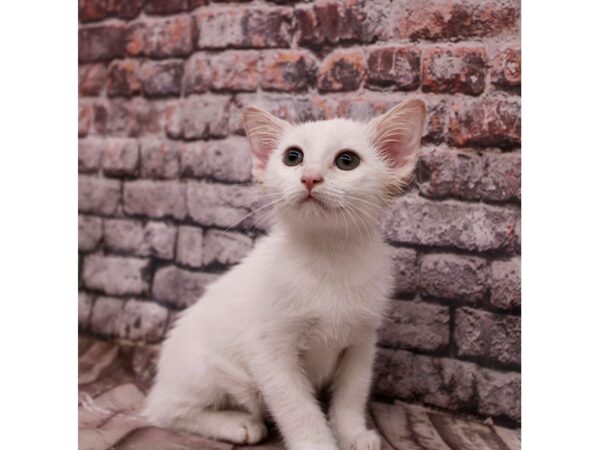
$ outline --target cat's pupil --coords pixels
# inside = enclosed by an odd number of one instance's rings
[[[351,170],[357,167],[360,161],[358,156],[352,152],[346,151],[339,154],[336,158],[335,162],[338,168],[342,170]]]
[[[303,152],[299,148],[295,147],[290,147],[292,148],[287,149],[284,155],[283,161],[286,165],[290,166],[294,166],[300,164],[303,159]]]

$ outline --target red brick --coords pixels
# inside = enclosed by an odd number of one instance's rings
[[[102,158],[102,142],[100,139],[90,138],[85,139],[80,139],[78,142],[78,167],[79,173],[93,173],[98,172],[101,166]]]
[[[491,269],[491,295],[490,302],[495,307],[503,310],[507,310],[521,307],[521,261],[520,257],[516,257],[509,260],[501,260],[492,262]]]
[[[114,330],[117,337],[134,341],[139,341],[151,343],[159,342],[163,337],[166,327],[169,315],[169,311],[164,307],[155,303],[134,299],[130,299],[125,302],[116,319]]]
[[[180,165],[179,158],[179,144],[165,139],[146,139],[141,142],[141,176],[145,178],[164,179],[169,179],[178,178]]]
[[[299,33],[298,41],[300,45],[314,47],[355,41],[368,43],[372,42],[379,37],[383,37],[384,31],[384,15],[375,8],[371,9],[364,7],[361,3],[352,1],[336,1],[324,0],[312,5],[300,5],[295,9],[294,13]]]
[[[520,46],[516,45],[514,46],[508,46],[503,48],[498,51],[492,61],[491,82],[499,88],[510,90],[520,90],[521,80],[521,51]]]
[[[125,40],[124,36],[125,30],[122,24],[112,24],[108,25],[93,25],[79,28],[78,46],[79,54],[79,60],[83,62],[105,61],[121,57],[125,54]]]
[[[209,178],[220,181],[229,182],[247,182],[251,180],[251,162],[249,157],[250,153],[249,142],[244,138],[233,137],[223,140],[208,142],[199,142],[187,145],[182,152],[182,175],[203,178]]]
[[[253,246],[253,242],[251,238],[241,233],[211,229],[206,232],[203,243],[203,264],[208,265],[215,262],[220,264],[227,265],[236,264],[245,256],[249,253]]]
[[[391,252],[391,260],[393,268],[394,284],[394,294],[413,294],[417,289],[418,280],[417,261],[417,253],[415,250],[406,248],[394,248]]]
[[[88,288],[102,291],[108,294],[117,295],[132,295],[145,294],[148,290],[147,272],[149,269],[149,260],[144,259],[115,256],[89,255],[84,259],[83,278],[85,284]]]
[[[132,176],[137,173],[139,158],[139,144],[135,139],[123,138],[110,138],[103,141],[103,173],[109,176]]]
[[[95,213],[105,215],[111,215],[115,213],[121,196],[121,184],[119,180],[113,180],[82,175],[78,178],[79,187],[78,188],[78,207],[81,212]]]
[[[193,304],[201,297],[205,290],[206,286],[218,277],[213,274],[198,272],[194,272],[178,268],[174,266],[169,266],[160,269],[156,272],[153,285],[152,296],[156,299],[164,302],[176,308],[181,309],[185,308]]]
[[[478,400],[478,413],[484,416],[499,417],[508,418],[515,421],[520,422],[521,418],[521,374],[512,372],[501,372],[493,370],[481,369],[476,373],[476,397]]]
[[[386,225],[389,237],[393,240],[400,243],[430,246],[452,247],[460,249],[480,252],[489,251],[513,251],[515,244],[515,228],[519,212],[513,208],[504,208],[479,204],[466,204],[449,201],[439,202],[428,201],[409,195],[399,199],[397,205],[391,213]]]
[[[399,90],[413,90],[418,88],[420,83],[420,51],[415,47],[388,47],[369,50],[367,64],[367,73],[366,86],[372,89],[384,89],[391,88]]]
[[[143,0],[129,0],[125,1],[119,0],[79,0],[79,19],[83,22],[101,20],[110,17],[117,17],[123,19],[131,19],[137,16],[141,10],[143,2]]]
[[[188,10],[188,0],[147,0],[145,6],[144,11],[149,14],[171,14]]]
[[[447,129],[447,118],[448,114],[446,101],[443,100],[435,102],[428,99],[427,104],[427,109],[426,120],[422,139],[422,143],[433,143],[437,144],[445,141]]]
[[[521,350],[520,352],[521,326],[520,317],[496,315],[488,312],[469,308],[459,308],[456,312],[454,339],[457,345],[459,357],[476,357],[502,364],[520,365]]]
[[[257,52],[249,51],[229,51],[210,57],[210,88],[217,91],[227,90],[234,91],[254,91],[258,87],[260,76],[258,65],[259,58]]]
[[[183,62],[176,60],[168,61],[146,61],[142,63],[140,70],[140,75],[142,90],[145,96],[153,97],[178,96],[181,90],[183,75]]]
[[[310,85],[315,76],[316,64],[314,59],[310,53],[304,51],[290,50],[279,50],[265,53],[263,61],[262,78],[261,86],[264,90],[271,91],[277,91],[292,92],[305,91]]]
[[[96,249],[102,239],[103,232],[102,229],[102,218],[86,215],[78,215],[78,247],[80,251],[91,251]]]
[[[319,91],[350,91],[358,89],[360,85],[365,72],[365,59],[362,50],[337,50],[326,57],[318,71],[317,84]]]
[[[157,218],[171,217],[179,219],[183,219],[186,215],[185,198],[185,185],[174,181],[160,181],[138,180],[125,183],[123,193],[124,209],[127,214],[142,215]]]
[[[450,340],[450,315],[448,307],[421,302],[407,301],[392,301],[386,315],[385,320],[381,328],[379,341],[382,345],[427,351],[438,351],[448,347]]]
[[[167,133],[170,138],[199,139],[209,137],[225,137],[228,133],[229,109],[230,103],[229,98],[225,97],[207,96],[197,97],[193,96],[181,101],[167,119]]]
[[[420,267],[420,282],[422,295],[432,297],[460,301],[474,304],[484,299],[488,290],[489,276],[489,270],[486,262],[483,258],[459,256],[452,254],[427,254],[422,257]]]
[[[520,200],[521,196],[521,157],[520,153],[487,153],[483,155],[484,173],[480,183],[480,191],[482,199],[497,201]]]
[[[203,264],[203,228],[186,226],[180,226],[178,231],[177,248],[177,254],[176,258],[178,263],[195,268],[201,267]]]
[[[466,146],[495,146],[503,148],[512,148],[520,145],[521,139],[521,125],[520,98],[507,99],[499,97],[489,97],[484,99],[465,102],[456,101],[450,106],[449,129],[449,140],[451,144],[461,147]]]
[[[128,101],[121,99],[108,100],[95,102],[94,107],[94,125],[97,133],[104,135],[136,137],[141,135],[150,134],[154,134],[162,131],[163,124],[161,123],[162,115],[161,105],[141,98],[135,98]]]
[[[129,55],[134,56],[146,56],[158,58],[166,58],[180,56],[186,56],[192,53],[193,49],[194,22],[190,16],[178,16],[176,17],[164,18],[146,19],[130,23],[127,28],[126,37],[126,50]]]
[[[107,92],[109,96],[122,96],[129,97],[140,93],[141,89],[141,82],[139,76],[139,62],[136,60],[119,60],[111,63],[108,70],[108,81]]]
[[[485,90],[486,76],[487,54],[484,48],[478,47],[472,48],[466,47],[434,47],[424,50],[423,55],[422,88],[424,92],[451,93],[463,93],[469,95],[479,95]]]
[[[101,93],[106,83],[107,75],[107,71],[105,65],[101,63],[97,63],[93,64],[79,65],[79,94],[82,96],[96,96]]]
[[[198,31],[198,37],[197,44],[198,48],[225,48],[229,47],[240,48],[256,48],[289,47],[291,42],[290,24],[292,16],[291,9],[271,7],[265,8],[230,6],[225,6],[206,9],[200,9],[196,15],[196,20]]]
[[[143,223],[139,220],[119,219],[106,219],[104,225],[104,242],[107,249],[116,253],[125,253],[140,256],[150,256],[162,259],[173,259],[176,236],[176,227],[159,222],[149,222]]]
[[[393,34],[400,39],[423,40],[452,40],[476,37],[489,37],[507,33],[513,33],[518,34],[520,18],[520,3],[516,0],[509,0],[501,2],[494,0],[471,1],[467,0],[432,0],[424,3],[420,0],[409,0],[394,4],[390,15],[393,25]]]
[[[89,103],[84,103],[80,101],[78,105],[78,136],[83,137],[87,136],[89,132],[92,120],[92,105]]]
[[[419,191],[427,197],[436,198],[457,197],[471,200],[480,198],[480,186],[484,171],[484,164],[480,156],[472,151],[449,150],[444,148],[429,148],[423,147],[421,151],[420,162],[417,173],[417,178],[419,182]]]
[[[209,86],[211,75],[209,65],[209,57],[204,53],[196,53],[185,62],[183,85],[184,92],[186,95],[194,93],[202,93],[206,92]]]

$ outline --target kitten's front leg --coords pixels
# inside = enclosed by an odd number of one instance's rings
[[[366,429],[366,406],[369,394],[376,348],[376,334],[373,330],[363,341],[347,348],[344,353],[332,385],[332,398],[329,413],[330,419],[335,435],[342,450],[379,450],[381,445],[379,437],[375,431]]]
[[[315,397],[313,388],[300,366],[296,346],[296,338],[287,339],[280,337],[276,341],[263,339],[255,348],[256,352],[251,359],[250,365],[268,408],[273,416],[289,450],[338,450],[335,440],[320,406]]]

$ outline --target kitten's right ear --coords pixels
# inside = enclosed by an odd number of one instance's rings
[[[252,173],[258,181],[262,181],[262,177],[270,154],[274,151],[282,137],[285,130],[289,125],[289,123],[276,117],[264,110],[253,106],[243,108],[243,121],[245,130],[250,143],[253,161]]]

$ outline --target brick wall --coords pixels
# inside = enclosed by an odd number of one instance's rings
[[[517,0],[229,1],[177,0],[80,0],[79,57],[79,325],[81,332],[147,343],[159,342],[175,313],[195,301],[207,284],[248,252],[264,227],[260,217],[244,217],[261,204],[255,195],[240,118],[241,106],[255,103],[291,120],[321,119],[341,115],[367,119],[409,96],[419,96],[428,103],[428,117],[419,168],[413,187],[389,215],[386,227],[390,241],[396,248],[397,285],[389,319],[382,331],[375,394],[475,414],[514,424],[520,421],[520,8]]]

